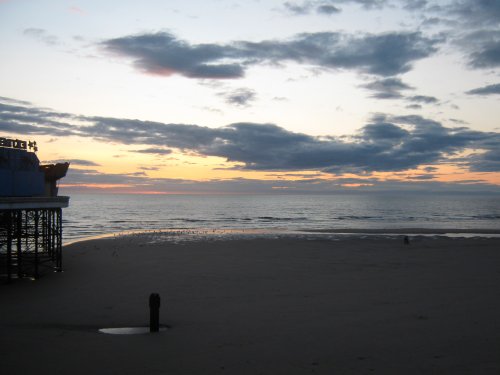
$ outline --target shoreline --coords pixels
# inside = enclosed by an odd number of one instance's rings
[[[379,228],[363,229],[358,228],[344,229],[320,229],[288,230],[279,228],[263,229],[256,228],[252,229],[201,229],[183,228],[185,229],[139,230],[122,231],[71,239],[62,242],[64,247],[76,243],[99,239],[114,238],[142,235],[146,236],[185,237],[191,237],[192,240],[204,240],[208,237],[216,238],[224,236],[238,238],[259,237],[287,236],[291,237],[298,236],[326,236],[330,235],[343,236],[378,236],[397,237],[406,235],[415,236],[441,236],[453,238],[471,238],[475,237],[488,238],[496,238],[500,237],[500,229],[465,229],[451,228],[445,229],[423,228],[392,228],[383,229]]]

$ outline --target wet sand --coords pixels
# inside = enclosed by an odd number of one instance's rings
[[[64,248],[63,273],[48,273],[37,281],[17,280],[9,285],[0,285],[0,372],[4,374],[312,374],[499,374],[500,368],[500,238],[411,237],[410,245],[404,245],[402,237],[364,236],[342,236],[332,239],[291,237],[165,242],[149,234],[74,243]],[[128,335],[110,335],[97,332],[99,328],[136,327],[149,324],[148,298],[150,293],[161,294],[161,323],[169,328],[158,334]]]

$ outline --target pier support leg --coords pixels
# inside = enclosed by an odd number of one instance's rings
[[[7,215],[6,226],[7,224],[6,233],[6,245],[7,247],[6,260],[7,282],[10,282],[12,278],[12,234],[13,229],[12,220],[12,212],[7,212],[6,217]]]
[[[23,215],[22,211],[18,211],[17,213],[16,211],[16,228],[14,232],[16,237],[17,251],[16,250],[17,270],[17,274],[18,278],[21,278],[23,274],[23,267],[22,244],[22,221]]]
[[[39,237],[39,211],[35,209],[34,214],[34,230],[35,228],[34,235],[34,277],[36,280],[39,276],[39,253],[38,255],[39,247],[39,243],[38,245]]]

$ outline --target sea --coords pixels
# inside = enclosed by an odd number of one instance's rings
[[[146,231],[197,231],[270,232],[347,231],[351,230],[366,231],[382,230],[389,233],[408,228],[419,229],[452,229],[472,233],[487,230],[500,232],[500,195],[458,195],[407,193],[401,194],[371,193],[366,194],[310,195],[151,195],[71,194],[69,207],[63,210],[63,238],[65,243],[92,237]]]

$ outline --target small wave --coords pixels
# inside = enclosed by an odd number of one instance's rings
[[[343,216],[335,217],[334,220],[378,220],[382,219],[381,217],[373,216],[352,215],[347,215],[349,216]]]
[[[500,219],[500,214],[486,214],[484,215],[479,215],[471,217],[480,220],[491,220]]]
[[[278,221],[276,222],[285,221],[308,221],[308,218],[304,217],[281,217],[265,216],[264,216],[257,217],[257,220],[262,221]]]

